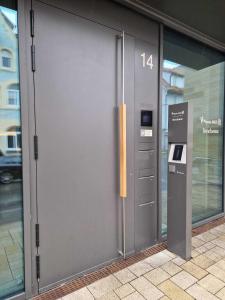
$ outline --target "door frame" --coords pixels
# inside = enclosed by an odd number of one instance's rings
[[[31,170],[34,162],[33,157],[33,144],[30,136],[33,131],[34,124],[30,112],[33,103],[32,80],[30,75],[31,61],[31,56],[27,46],[30,42],[30,18],[29,14],[30,8],[30,0],[18,0],[18,21],[19,43],[19,66],[20,82],[21,104],[21,117],[22,139],[23,185],[23,216],[24,222],[23,226],[24,232],[24,265],[25,287],[24,293],[12,298],[19,299],[28,299],[37,294],[37,289],[34,268],[33,251],[34,233],[32,230],[33,227],[32,220],[36,214],[36,209],[32,199],[33,199],[32,188],[32,174]]]
[[[21,107],[22,137],[23,178],[23,206],[24,228],[24,237],[25,279],[25,291],[22,293],[11,298],[14,299],[28,299],[38,294],[38,284],[36,279],[35,264],[35,255],[36,251],[34,225],[37,218],[36,201],[36,192],[35,188],[32,184],[32,180],[35,175],[35,161],[33,158],[34,149],[33,144],[33,135],[35,127],[33,115],[34,94],[33,93],[33,80],[30,75],[31,73],[31,58],[30,47],[31,43],[30,30],[30,17],[29,13],[32,0],[18,0],[18,17],[19,39],[19,63],[20,77]],[[157,197],[158,205],[158,242],[165,239],[161,233],[161,214],[162,204],[160,194],[160,159],[159,154],[161,139],[160,140],[161,132],[161,78],[163,54],[163,23],[162,19],[154,17],[154,11],[149,8],[145,13],[147,18],[154,21],[160,25],[159,52],[159,75],[158,86],[159,90],[158,97],[158,146],[158,193]],[[196,34],[195,30],[191,28],[187,30],[176,19],[172,23],[168,21],[166,25],[173,29],[189,35],[193,39],[200,38],[205,44],[217,49],[225,51],[217,41],[213,41],[207,36],[201,36],[200,33]],[[136,7],[135,14],[140,14],[140,9]],[[205,220],[201,223],[207,223],[210,220]],[[119,0],[113,0],[116,2],[123,2]],[[225,129],[224,131],[224,140],[225,138]],[[140,15],[144,17],[144,13]],[[224,211],[221,215],[224,216]],[[216,216],[213,219],[220,217]],[[130,8],[125,9],[130,10]],[[225,174],[225,165],[224,172]],[[225,160],[225,152],[224,157]]]

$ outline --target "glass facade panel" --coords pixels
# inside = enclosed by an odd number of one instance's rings
[[[23,244],[23,218],[22,183],[21,135],[21,124],[20,111],[19,88],[18,48],[17,11],[0,5],[0,299],[8,297],[23,291],[24,289],[24,267]]]
[[[224,100],[224,85],[225,57],[221,53],[187,37],[165,28],[164,37],[164,53],[162,81],[162,126],[161,155],[161,182],[162,212],[162,233],[166,233],[167,229],[167,168],[168,146],[168,105],[189,101],[193,106],[193,163],[192,194],[193,214],[192,219],[193,223],[197,222],[222,212],[223,208],[223,132]]]

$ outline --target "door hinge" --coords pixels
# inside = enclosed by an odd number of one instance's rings
[[[34,159],[37,160],[38,158],[38,136],[36,135],[34,135]]]
[[[39,248],[40,244],[39,229],[39,224],[35,224],[35,231],[36,243],[36,247]]]
[[[36,274],[38,281],[40,278],[40,255],[37,255],[36,258]]]
[[[32,8],[30,11],[30,33],[31,37],[34,37],[34,11]]]
[[[36,68],[35,61],[35,45],[31,45],[31,60],[32,68],[32,72],[35,72]]]

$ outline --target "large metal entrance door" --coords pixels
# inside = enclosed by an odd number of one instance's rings
[[[40,244],[39,248],[40,262],[40,270],[39,289],[44,290],[61,281],[90,268],[118,257],[118,183],[118,150],[117,100],[118,44],[118,37],[120,33],[83,19],[56,8],[34,1],[35,27],[34,39],[36,68],[35,76],[36,128],[38,139],[37,181],[37,199],[38,221],[40,225]]]

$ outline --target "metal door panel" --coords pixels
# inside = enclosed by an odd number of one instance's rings
[[[117,37],[118,33],[50,6],[34,1],[35,19],[35,30],[36,66],[35,79],[36,101],[36,114],[39,156],[37,164],[37,192],[38,220],[40,224],[40,289],[45,289],[78,273],[107,261],[111,260],[118,256],[117,245],[118,227],[118,198],[117,167],[118,163],[117,146],[117,120],[116,113],[117,99],[116,95]]]

